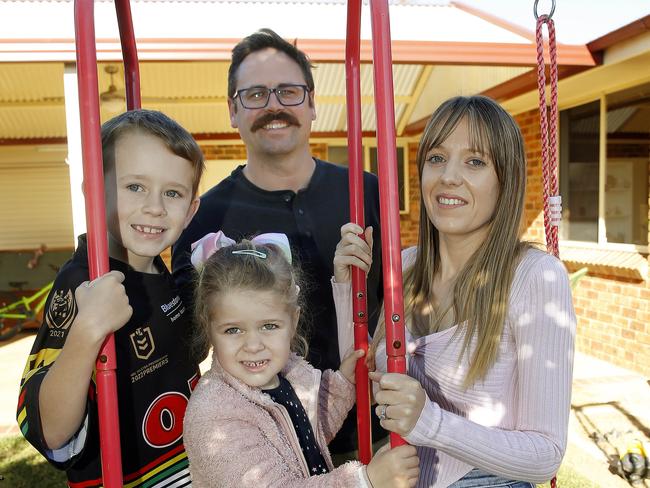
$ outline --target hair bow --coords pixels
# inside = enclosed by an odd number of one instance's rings
[[[216,233],[209,233],[202,238],[191,245],[191,262],[195,269],[200,269],[210,256],[220,249],[226,247],[232,246],[236,244],[234,240],[226,236],[221,230]],[[292,257],[288,238],[285,234],[279,233],[268,233],[261,234],[251,239],[251,243],[259,245],[267,245],[271,244],[277,246],[290,264],[292,263]],[[266,256],[263,252],[250,250],[246,252],[243,250],[236,253],[241,254],[252,254],[265,260]]]

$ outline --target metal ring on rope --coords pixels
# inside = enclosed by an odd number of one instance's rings
[[[555,0],[552,0],[552,4],[550,12],[547,15],[547,19],[551,19],[553,15],[555,10],[556,4]],[[534,16],[536,20],[541,16],[539,15],[537,10],[539,0],[535,0],[534,5]]]

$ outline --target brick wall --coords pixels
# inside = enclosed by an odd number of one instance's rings
[[[246,147],[242,144],[232,145],[200,145],[201,148],[206,159],[215,160],[243,160],[247,159]],[[327,144],[323,143],[314,143],[310,145],[311,154],[315,157],[321,159],[327,159]]]
[[[578,320],[577,346],[579,350],[599,358],[637,371],[650,378],[650,313],[648,304],[650,303],[650,288],[647,282],[631,281],[605,275],[590,275],[579,281],[574,293],[574,305]]]
[[[540,131],[538,111],[534,110],[520,115],[515,118],[521,130],[524,139],[527,162],[527,184],[524,215],[522,225],[524,230],[523,239],[544,243],[545,241],[543,221],[542,180]]]
[[[650,285],[648,281],[635,280],[604,274],[596,267],[592,267],[588,275],[581,279],[573,293],[575,309],[578,321],[576,344],[579,351],[636,371],[650,377]],[[524,224],[525,228],[524,238],[544,243],[542,188],[540,137],[538,111],[534,110],[515,117],[525,139],[528,167],[528,182],[525,206]],[[569,271],[575,271],[576,267],[568,264]],[[617,147],[619,153],[625,147]]]
[[[245,145],[241,144],[242,145],[200,145],[206,160],[245,160],[247,157]]]

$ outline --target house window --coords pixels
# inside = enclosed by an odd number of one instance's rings
[[[407,152],[405,147],[401,146],[397,146],[397,155],[396,159],[397,163],[398,188],[400,213],[404,213],[409,212],[406,205],[407,199],[407,193],[408,189],[405,187],[407,162],[405,156]],[[371,173],[378,174],[377,152],[378,153],[376,146],[369,149],[370,171]]]
[[[406,145],[397,145],[396,153],[398,181],[399,203],[400,213],[408,213],[408,188],[405,184],[408,179],[408,162],[406,158],[407,152]],[[377,157],[377,149],[376,145],[370,146],[365,144],[363,147],[364,169],[374,174],[378,174]],[[338,146],[330,145],[328,148],[328,160],[337,164],[348,166],[348,150],[347,146]]]
[[[339,165],[348,166],[348,150],[347,146],[334,146],[330,145],[328,148],[328,161],[332,162]]]
[[[642,246],[648,246],[648,198],[650,155],[650,84],[645,84],[627,90],[607,95],[596,101],[562,111],[560,123],[560,185],[565,210],[563,215],[562,238],[567,240],[593,242],[599,244],[615,243]]]

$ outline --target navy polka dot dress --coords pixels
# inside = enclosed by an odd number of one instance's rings
[[[262,391],[269,395],[273,401],[285,407],[291,419],[309,470],[312,475],[316,475],[329,472],[324,458],[316,442],[313,430],[305,411],[294,390],[290,383],[283,376],[278,375],[280,383],[278,387]]]

